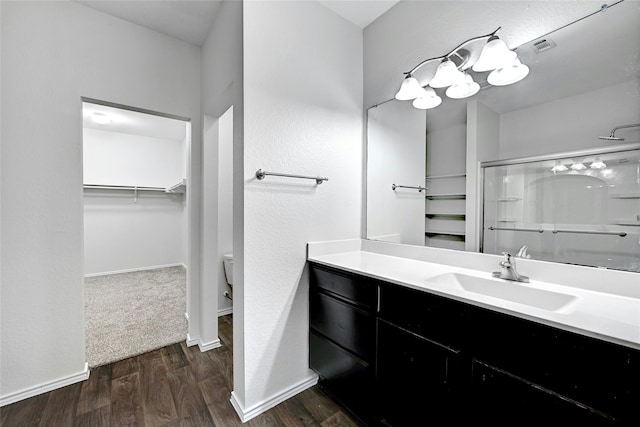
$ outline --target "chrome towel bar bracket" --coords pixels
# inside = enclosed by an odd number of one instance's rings
[[[319,177],[307,176],[291,174],[278,173],[274,172],[263,171],[262,169],[258,169],[255,175],[258,180],[263,180],[267,176],[275,176],[295,178],[304,179],[310,179],[315,180],[317,184],[321,184],[324,181],[328,181],[328,177]]]

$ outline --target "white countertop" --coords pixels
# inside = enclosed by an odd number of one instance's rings
[[[311,251],[307,260],[415,289],[425,291],[496,311],[634,348],[640,349],[640,299],[635,297],[597,291],[535,280],[532,276],[530,283],[519,283],[492,278],[490,272],[360,250],[351,250],[343,245],[336,253],[325,253],[330,251]],[[439,280],[435,277],[447,273],[456,273],[496,281],[516,287],[528,287],[572,296],[571,301],[556,310],[549,310],[466,290],[459,286],[452,286]]]

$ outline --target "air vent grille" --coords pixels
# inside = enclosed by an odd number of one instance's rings
[[[537,53],[540,53],[556,47],[556,43],[552,40],[549,38],[545,38],[536,41],[532,43],[533,50]]]

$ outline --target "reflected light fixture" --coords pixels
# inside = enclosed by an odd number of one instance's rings
[[[478,72],[491,71],[487,79],[489,84],[497,86],[503,86],[515,83],[525,78],[529,72],[529,67],[523,64],[518,60],[516,52],[509,49],[506,44],[496,34],[501,28],[499,27],[491,33],[471,38],[465,41],[445,55],[424,60],[408,72],[404,72],[405,78],[395,96],[396,100],[413,100],[413,106],[421,109],[434,108],[442,102],[442,98],[432,89],[443,89],[448,98],[459,99],[472,96],[479,92],[481,86],[474,81],[470,71]],[[440,61],[431,79],[424,87],[414,76],[417,71],[427,64],[436,61]],[[482,45],[482,51],[474,54],[471,49],[480,49],[480,43],[472,44],[483,39],[488,41]]]
[[[429,109],[434,108],[441,104],[442,98],[438,96],[434,90],[434,89],[427,87],[423,89],[423,94],[419,97],[414,100],[412,104],[415,108],[420,109]]]
[[[464,73],[464,79],[460,82],[456,84],[451,86],[447,89],[445,93],[449,98],[458,99],[466,98],[472,96],[477,93],[480,89],[480,85],[474,81],[472,77],[468,73]]]
[[[590,168],[593,169],[602,169],[606,168],[606,164],[598,157],[596,157],[594,161],[591,163]]]
[[[490,73],[487,79],[487,82],[495,86],[503,86],[515,83],[525,78],[529,73],[529,67],[521,63],[516,57],[512,61],[502,68],[496,69]]]
[[[573,162],[571,166],[570,165],[570,169],[575,171],[587,169],[583,162]]]
[[[104,113],[99,112],[95,112],[90,115],[93,122],[97,124],[107,124],[111,122],[111,117],[108,115]]]
[[[558,160],[557,161],[556,159],[555,164],[551,169],[552,172],[558,172],[567,171],[568,169],[567,167]]]
[[[401,87],[397,94],[395,95],[395,99],[400,100],[411,100],[416,98],[422,94],[423,89],[418,80],[409,73],[402,83]]]

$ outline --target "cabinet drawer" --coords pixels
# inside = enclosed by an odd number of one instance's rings
[[[375,356],[376,334],[376,320],[374,314],[322,293],[311,291],[310,296],[310,325],[312,329],[319,332],[341,346],[368,362],[372,362]]]
[[[310,367],[320,376],[319,385],[355,415],[367,424],[371,423],[371,407],[374,397],[374,371],[373,366],[355,357],[325,338],[311,331],[309,335],[310,347]]]
[[[366,309],[374,311],[377,309],[378,293],[378,284],[373,280],[369,280],[363,277],[337,271],[326,267],[323,267],[310,263],[310,283],[312,287],[316,287],[346,300],[354,304],[361,306]]]
[[[389,322],[429,339],[452,348],[459,349],[464,345],[469,325],[469,306],[465,304],[421,291],[391,285],[387,285],[380,288],[380,308],[379,317]]]

